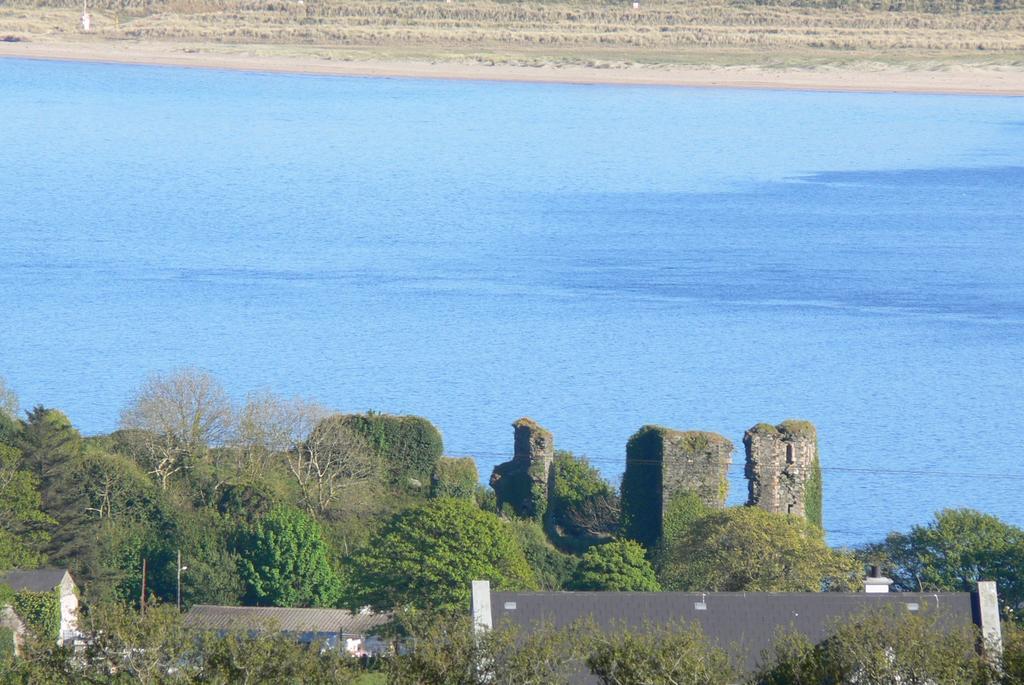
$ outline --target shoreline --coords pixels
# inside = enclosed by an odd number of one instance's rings
[[[177,67],[251,72],[375,78],[394,78],[595,85],[665,86],[672,87],[877,93],[904,93],[1024,97],[1024,69],[950,66],[940,69],[913,69],[867,64],[861,67],[833,66],[802,69],[740,66],[629,65],[615,68],[549,64],[538,66],[501,64],[491,65],[482,62],[376,58],[335,60],[313,55],[254,55],[249,50],[294,48],[299,46],[233,45],[200,45],[146,42],[17,42],[0,42],[0,58]],[[210,49],[236,51],[215,52]]]

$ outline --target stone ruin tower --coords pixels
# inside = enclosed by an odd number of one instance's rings
[[[662,526],[665,509],[674,494],[688,492],[697,495],[706,505],[717,508],[724,508],[728,487],[728,472],[734,447],[733,443],[719,434],[699,431],[684,432],[646,424],[631,437],[627,445],[626,466],[622,484],[622,510],[624,531],[626,535],[650,548],[662,536]]]
[[[745,474],[748,480],[748,505],[755,505],[772,512],[803,516],[821,528],[822,496],[821,479],[816,430],[813,424],[806,421],[788,420],[776,426],[760,423],[746,431],[743,439],[746,455]]]
[[[499,510],[505,504],[509,504],[520,517],[541,519],[546,509],[549,479],[554,456],[553,434],[531,419],[524,417],[513,423],[514,433],[514,455],[512,460],[498,465],[494,468],[489,482],[496,494]]]

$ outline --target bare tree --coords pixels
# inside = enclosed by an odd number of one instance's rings
[[[222,387],[210,373],[194,368],[184,368],[164,376],[154,375],[138,390],[121,416],[121,429],[136,431],[134,435],[140,440],[146,468],[159,479],[162,488],[166,488],[171,477],[188,466],[190,459],[203,457],[211,445],[220,445],[228,438],[232,422],[232,406]]]
[[[7,387],[5,379],[0,375],[0,414],[4,414],[13,420],[17,420],[19,409],[19,404],[17,395],[13,390]]]
[[[252,478],[262,476],[277,458],[295,449],[312,431],[319,422],[331,414],[328,409],[299,398],[285,399],[268,392],[260,392],[249,395],[244,406],[237,414],[232,444],[235,460],[234,467],[238,475]]]
[[[302,493],[305,505],[313,513],[322,514],[328,511],[338,498],[347,490],[374,480],[381,473],[380,457],[364,436],[346,424],[341,416],[336,415],[318,421],[309,432],[305,440],[287,453],[288,466]]]

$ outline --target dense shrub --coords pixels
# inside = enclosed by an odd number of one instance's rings
[[[15,654],[15,635],[13,629],[6,627],[0,627],[0,673],[6,671],[5,664],[11,661]]]
[[[573,590],[610,591],[633,591],[656,592],[661,590],[653,569],[645,556],[645,549],[633,540],[620,540],[592,547],[584,554],[577,567],[570,585]]]
[[[427,488],[443,451],[443,442],[439,430],[426,419],[418,416],[397,416],[372,412],[365,414],[340,415],[337,420],[361,433],[377,451],[383,460],[389,482],[399,488]]]
[[[479,485],[479,476],[475,462],[472,457],[459,458],[447,457],[440,457],[436,465],[431,481],[431,498],[451,497],[466,499],[474,499]]]
[[[650,626],[636,631],[627,629],[595,634],[592,645],[588,645],[586,663],[602,685],[619,685],[639,683],[671,683],[679,685],[727,685],[738,681],[736,671],[727,654],[721,649],[710,644],[697,623],[689,626],[679,625]]]
[[[808,685],[854,683],[866,685],[888,685],[892,683],[942,683],[974,685],[997,682],[993,669],[976,650],[978,636],[975,626],[950,627],[957,623],[944,621],[941,610],[910,612],[902,608],[887,607],[851,616],[833,625],[828,639],[816,645],[798,633],[779,634],[773,651],[762,655],[763,665],[752,681],[758,685]]]
[[[575,456],[570,452],[558,451],[555,455],[550,482],[549,499],[545,519],[545,525],[550,535],[561,547],[581,551],[593,543],[607,540],[617,530],[620,516],[620,503],[616,491],[585,458]]]
[[[550,591],[562,590],[566,587],[574,572],[578,561],[576,556],[562,552],[551,544],[539,523],[529,519],[513,519],[508,521],[509,527],[516,535],[529,565],[536,577],[539,589]]]

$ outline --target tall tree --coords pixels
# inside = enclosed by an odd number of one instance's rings
[[[274,464],[275,458],[297,448],[319,422],[329,414],[328,410],[316,404],[298,398],[286,399],[268,392],[249,394],[244,405],[237,415],[232,444],[237,459],[235,467],[237,474],[250,480],[261,478]]]
[[[645,549],[637,542],[630,540],[619,540],[591,547],[582,557],[570,585],[571,589],[578,590],[607,591],[637,591],[656,592],[661,590],[653,568],[645,556]]]
[[[666,591],[819,591],[823,589],[850,589],[859,581],[861,566],[848,554],[832,550],[826,546],[819,528],[801,518],[768,512],[757,507],[738,507],[713,512],[695,520],[672,539],[663,538],[659,556],[658,577]]]
[[[135,394],[121,416],[121,429],[134,431],[133,435],[141,442],[141,453],[146,461],[145,466],[165,490],[173,476],[190,465],[190,459],[204,457],[209,446],[222,444],[228,438],[232,423],[232,406],[222,387],[210,373],[193,368],[184,368],[164,376],[156,375],[149,378]]]
[[[64,413],[38,405],[28,412],[27,419],[20,434],[21,440],[20,447],[23,453],[25,467],[32,471],[39,480],[43,493],[44,501],[48,501],[52,485],[69,464],[83,452],[84,444],[81,436]]]
[[[994,516],[968,509],[947,509],[937,513],[930,524],[912,527],[909,533],[892,532],[884,542],[866,547],[861,554],[869,561],[883,565],[895,582],[894,588],[909,591],[973,591],[978,580],[996,580],[999,590],[1000,600],[1004,607],[1017,608],[1024,600],[1024,576],[1020,573],[1024,566],[1024,529],[1005,523]]]
[[[338,577],[330,561],[327,547],[318,524],[300,510],[278,506],[239,538],[237,550],[241,558],[240,571],[247,588],[246,600],[251,603],[303,607],[313,606],[330,607],[339,602],[341,589]]]
[[[369,543],[354,554],[349,565],[349,586],[346,601],[354,608],[369,605],[381,611],[403,606],[432,609],[464,609],[468,604],[472,579],[489,578],[497,589],[534,589],[536,580],[514,535],[496,515],[482,511],[472,502],[460,499],[438,499],[402,512],[392,517]]]
[[[41,510],[42,502],[35,475],[22,467],[21,453],[14,448],[0,444],[0,570],[16,566],[32,566],[41,561],[41,549],[49,538],[49,530],[55,521]]]
[[[379,479],[382,461],[378,453],[371,446],[364,435],[355,429],[339,415],[321,419],[309,433],[305,440],[287,453],[288,468],[300,489],[304,506],[312,513],[321,514],[327,513],[343,494],[357,487]],[[315,414],[309,414],[307,420],[315,418]]]

